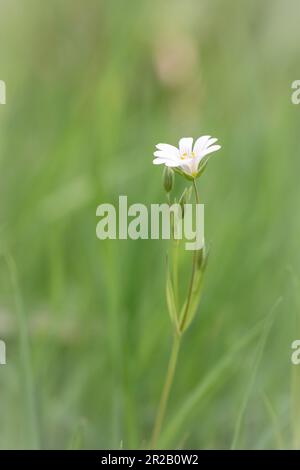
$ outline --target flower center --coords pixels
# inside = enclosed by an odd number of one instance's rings
[[[180,158],[183,160],[190,157],[195,157],[195,153],[193,150],[189,155],[188,152],[185,152],[181,154]]]

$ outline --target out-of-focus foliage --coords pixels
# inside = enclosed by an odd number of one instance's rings
[[[0,336],[7,344],[7,366],[0,366],[0,447],[9,448],[40,446],[44,448],[82,446],[86,448],[144,447],[148,442],[164,376],[170,345],[170,328],[165,299],[165,243],[157,241],[98,241],[95,234],[97,205],[103,202],[117,203],[119,194],[127,194],[130,202],[163,202],[162,169],[152,165],[152,151],[157,141],[176,143],[181,136],[209,134],[219,137],[222,146],[199,181],[200,196],[205,205],[206,238],[210,245],[210,257],[200,311],[184,340],[161,445],[190,448],[229,448],[238,429],[237,447],[258,448],[299,447],[299,370],[290,364],[291,342],[300,337],[295,321],[299,312],[299,241],[300,107],[291,104],[291,82],[299,77],[299,2],[278,0],[148,0],[138,1],[54,0],[50,2],[0,0],[0,78],[7,84],[7,104],[0,107]],[[276,304],[276,313],[258,364],[257,353],[264,330],[263,321]],[[21,339],[27,326],[30,336],[31,357],[28,365]],[[3,255],[13,257],[19,292]],[[190,256],[181,263],[183,286],[189,272]],[[175,193],[181,194],[183,184],[176,178]],[[27,378],[29,364],[33,381]],[[201,384],[210,384],[202,394]]]

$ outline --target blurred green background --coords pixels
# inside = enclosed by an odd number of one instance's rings
[[[117,203],[119,194],[128,194],[129,203],[158,203],[166,200],[161,181],[162,168],[152,165],[153,146],[159,142],[177,143],[180,137],[208,134],[218,137],[222,146],[199,181],[200,198],[205,204],[206,238],[211,248],[203,298],[195,321],[183,339],[177,372],[159,446],[170,448],[300,448],[300,367],[291,365],[291,342],[299,337],[299,196],[300,107],[291,104],[291,83],[299,77],[299,37],[300,3],[296,0],[159,0],[104,1],[54,0],[50,2],[0,0],[0,78],[7,84],[7,104],[0,109],[0,338],[7,343],[7,365],[0,367],[0,448],[142,448],[148,445],[170,351],[171,331],[165,301],[165,241],[99,241],[96,237],[96,207],[103,202]],[[184,274],[189,267],[190,257],[187,253],[181,267]],[[179,194],[183,183],[176,180],[175,194]]]

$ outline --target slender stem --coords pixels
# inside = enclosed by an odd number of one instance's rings
[[[199,195],[197,187],[195,180],[194,178],[193,180],[193,186],[195,194],[196,202],[198,205],[200,201],[199,199]]]
[[[161,430],[170,393],[174,378],[180,346],[181,338],[181,332],[183,332],[186,321],[191,299],[197,264],[197,250],[194,251],[193,260],[192,275],[190,283],[186,306],[179,330],[180,332],[176,332],[174,335],[173,343],[166,377],[162,393],[154,426],[151,443],[151,448],[156,448],[157,443]],[[195,180],[193,180],[193,184],[195,195],[196,203],[199,204],[199,196]],[[174,268],[175,284],[177,281],[177,252],[176,254]]]
[[[190,282],[189,287],[187,300],[185,309],[182,318],[180,325],[180,331],[183,332],[187,319],[191,300],[193,289],[197,265],[197,250],[194,250],[192,266],[192,273]],[[196,203],[199,204],[199,196],[197,187],[195,181],[195,179],[193,179],[193,186],[195,194]]]
[[[171,387],[173,382],[176,368],[181,339],[180,335],[175,333],[173,341],[172,349],[169,361],[167,373],[161,397],[157,414],[153,431],[151,443],[151,448],[155,449],[157,444],[164,418],[166,409],[170,394]]]

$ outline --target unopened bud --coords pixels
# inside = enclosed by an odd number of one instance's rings
[[[172,190],[174,183],[174,174],[173,170],[169,167],[166,166],[164,169],[163,178],[163,183],[165,191],[168,193]]]

